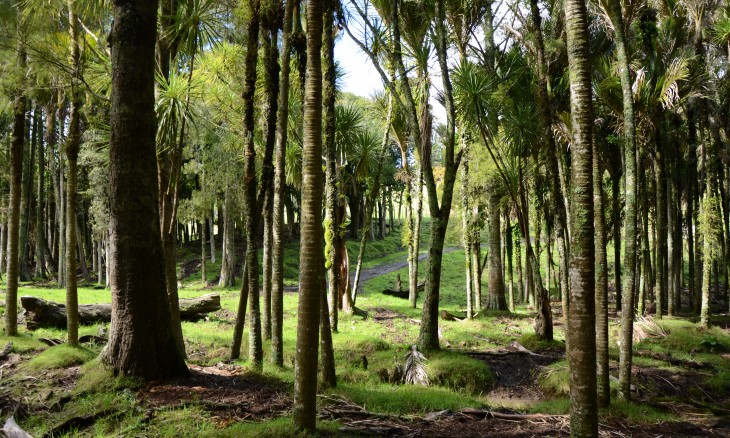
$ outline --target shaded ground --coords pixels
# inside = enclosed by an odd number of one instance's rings
[[[504,351],[500,352],[492,352],[470,353],[469,355],[486,363],[494,373],[495,379],[495,387],[486,395],[491,401],[495,401],[499,404],[513,404],[509,402],[522,402],[526,403],[538,401],[545,398],[537,383],[537,376],[542,368],[555,362],[564,357],[564,353],[555,351],[544,351],[537,355],[516,351]]]
[[[329,399],[319,413],[322,418],[337,419],[344,424],[339,430],[349,436],[361,436],[365,435],[403,437],[561,437],[569,437],[569,418],[565,415],[523,415],[500,411],[478,410],[464,410],[460,412],[442,411],[419,416],[404,417],[370,414],[360,407],[341,399]],[[684,422],[645,424],[638,424],[628,421],[614,418],[600,424],[599,435],[605,437],[721,437],[730,436],[725,430],[711,430],[701,425]]]
[[[220,364],[212,367],[189,366],[192,377],[163,384],[149,385],[139,391],[138,397],[143,406],[150,409],[178,407],[189,404],[197,404],[222,419],[234,418],[239,421],[244,420],[264,420],[283,415],[291,409],[292,402],[289,388],[282,384],[259,376],[243,375],[241,367]]]

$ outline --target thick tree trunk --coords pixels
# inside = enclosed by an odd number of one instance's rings
[[[110,38],[113,70],[110,130],[110,251],[112,302],[112,321],[109,341],[102,355],[102,362],[116,373],[151,380],[188,376],[188,371],[174,336],[166,288],[159,215],[156,170],[156,121],[154,103],[155,46],[157,26],[157,1],[127,0],[115,0],[113,4],[114,20]]]
[[[322,86],[321,51],[323,20],[323,2],[319,0],[309,0],[307,4],[307,69],[304,101],[303,154],[303,175],[301,213],[300,275],[295,372],[294,423],[299,429],[314,430],[316,423],[316,401],[317,381],[318,335],[324,280],[322,213],[323,175],[321,163],[322,151]]]
[[[585,0],[566,0],[564,4],[565,13],[568,57],[570,73],[571,113],[574,140],[571,146],[571,185],[570,222],[571,226],[570,295],[570,306],[566,330],[568,335],[567,352],[570,373],[571,403],[570,427],[572,436],[598,437],[598,414],[596,392],[595,284],[595,257],[593,216],[592,157],[592,131],[593,121],[588,21]]]

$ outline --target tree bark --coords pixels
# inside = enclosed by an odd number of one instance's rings
[[[19,257],[20,281],[30,281],[32,278],[28,268],[29,256],[29,246],[28,242],[29,238],[30,218],[32,199],[33,173],[35,154],[35,150],[37,139],[37,126],[38,114],[37,107],[34,111],[31,104],[27,116],[26,125],[27,153],[24,157],[22,179],[20,230],[19,241]]]
[[[284,20],[281,59],[281,72],[278,101],[277,130],[276,136],[273,205],[272,240],[272,335],[271,358],[272,362],[279,367],[283,367],[283,246],[282,242],[284,225],[283,199],[285,182],[285,152],[287,140],[289,95],[289,86],[292,22],[293,9],[298,0],[290,0],[286,2]]]
[[[78,88],[77,77],[72,80],[71,97],[71,105],[68,134],[65,147],[69,168],[66,195],[66,239],[67,245],[65,253],[67,278],[66,287],[66,298],[68,343],[72,346],[78,346],[78,324],[79,326],[77,283],[77,246],[77,227],[76,212],[77,182],[78,172],[77,163],[81,140],[80,122],[81,98]],[[73,71],[80,75],[81,63],[79,34],[80,30],[79,21],[75,11],[76,5],[74,0],[68,0],[71,47],[71,59]],[[84,257],[83,251],[78,251],[79,256]]]
[[[639,231],[637,225],[638,208],[637,159],[636,134],[632,86],[629,57],[626,45],[626,39],[620,0],[610,0],[608,9],[610,18],[613,23],[619,72],[622,90],[624,138],[625,192],[624,263],[626,274],[624,278],[621,319],[619,379],[619,397],[630,400],[634,308],[634,290],[636,289],[638,240]],[[643,314],[643,291],[640,291],[639,309]],[[644,227],[648,230],[648,225],[644,222]]]
[[[153,380],[188,376],[188,371],[174,336],[166,288],[159,215],[156,167],[156,119],[154,105],[155,46],[157,27],[157,0],[114,0],[113,5],[114,20],[110,37],[113,69],[110,129],[110,251],[112,302],[112,321],[109,341],[102,355],[102,362],[115,373]]]
[[[294,421],[297,428],[314,431],[316,423],[317,362],[318,354],[318,330],[320,323],[321,301],[324,285],[324,274],[322,214],[323,173],[321,164],[322,150],[322,85],[321,52],[323,25],[323,2],[319,0],[309,0],[307,4],[306,19],[307,27],[307,61],[304,102],[303,151],[303,175],[301,212],[300,265],[300,287],[299,294],[295,372]]]
[[[564,4],[571,94],[571,116],[574,138],[571,148],[571,185],[570,222],[571,226],[570,295],[570,305],[567,328],[568,340],[568,358],[570,374],[571,402],[570,428],[572,436],[598,437],[598,413],[596,395],[595,281],[594,219],[592,176],[592,129],[593,121],[588,21],[585,0],[566,0]]]
[[[223,228],[223,242],[221,266],[219,286],[227,287],[231,287],[235,286],[236,268],[236,259],[235,244],[233,204],[229,194],[231,187],[228,185],[225,196],[222,212],[223,220],[225,224]]]
[[[490,229],[489,238],[489,282],[488,287],[489,295],[487,305],[487,309],[498,310],[508,310],[506,299],[501,256],[501,238],[500,234],[501,230],[500,221],[499,195],[494,183],[489,193],[489,225]]]
[[[45,221],[44,217],[45,195],[45,151],[44,144],[47,137],[42,136],[43,124],[39,122],[38,127],[39,131],[37,147],[37,169],[38,173],[37,178],[36,225],[35,229],[36,243],[35,247],[36,255],[35,276],[41,279],[45,279],[46,265],[46,243],[44,229]],[[53,119],[50,113],[46,111],[46,125],[47,129],[53,129]]]
[[[260,19],[260,0],[248,0],[247,4],[248,12],[244,81],[242,97],[244,102],[243,119],[244,138],[243,142],[244,158],[244,177],[243,204],[245,225],[246,255],[246,274],[248,278],[249,318],[249,358],[257,369],[262,367],[263,355],[261,331],[259,288],[258,241],[257,193],[256,156],[254,141],[254,100],[255,86],[257,74],[256,70],[258,55]]]
[[[608,270],[606,248],[606,224],[602,184],[604,169],[599,157],[597,145],[594,140],[593,157],[593,189],[594,211],[595,245],[595,296],[596,318],[596,347],[597,369],[597,385],[598,407],[607,407],[610,403],[609,356],[608,305]]]
[[[23,150],[25,137],[26,107],[26,98],[23,89],[18,89],[14,98],[13,115],[13,126],[10,144],[10,190],[8,214],[7,276],[5,318],[5,333],[9,336],[17,336],[17,298],[19,267],[19,235],[21,191],[23,164]],[[22,36],[19,35],[17,51],[17,67],[21,70],[25,70],[27,63],[27,55]]]
[[[341,285],[340,270],[342,255],[340,251],[342,247],[339,243],[340,239],[339,194],[338,185],[339,181],[338,168],[336,157],[335,141],[336,121],[335,117],[336,83],[336,74],[334,52],[334,4],[332,0],[324,0],[322,59],[324,80],[323,85],[323,119],[324,123],[323,140],[323,146],[325,151],[326,181],[326,199],[325,204],[327,221],[326,225],[327,259],[325,263],[328,267],[328,301],[330,326],[333,332],[338,332],[338,315]]]

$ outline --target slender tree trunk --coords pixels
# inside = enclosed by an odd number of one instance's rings
[[[362,268],[362,264],[367,241],[367,235],[372,223],[372,217],[375,206],[378,202],[380,187],[380,179],[385,157],[388,150],[389,142],[390,125],[392,120],[393,108],[392,96],[390,96],[388,103],[388,110],[385,122],[384,131],[378,163],[374,178],[367,197],[365,223],[359,249],[355,278],[352,290],[352,297],[353,309],[356,302]]]
[[[507,258],[507,272],[509,277],[508,300],[508,306],[510,311],[514,312],[515,308],[515,291],[513,263],[513,245],[512,224],[508,214],[505,214],[506,230],[505,242]]]
[[[247,258],[244,257],[242,277],[242,281],[237,309],[236,318],[234,325],[233,338],[231,346],[231,351],[230,360],[236,360],[240,358],[242,340],[248,306],[249,278],[247,272]]]
[[[14,99],[13,114],[13,126],[10,144],[10,190],[8,216],[7,276],[5,318],[5,334],[9,336],[17,336],[17,299],[19,268],[19,236],[21,191],[23,164],[23,152],[25,136],[26,108],[26,98],[22,89],[17,89]],[[19,34],[17,52],[17,66],[19,70],[24,71],[27,64],[27,55],[25,46],[23,42],[23,37]]]
[[[500,216],[499,199],[500,197],[493,185],[489,193],[489,275],[487,308],[494,310],[508,310],[505,295],[505,288],[503,274],[501,255]]]
[[[668,249],[667,258],[667,268],[668,273],[667,282],[667,316],[674,317],[674,305],[676,290],[675,259],[676,255],[675,236],[675,226],[674,190],[672,164],[673,160],[672,157],[667,157],[669,164],[667,167],[666,191],[667,195],[666,201],[667,229],[667,245]]]
[[[588,18],[585,0],[566,0],[564,4],[566,25],[567,47],[570,75],[571,103],[571,115],[574,137],[571,147],[571,198],[570,209],[571,236],[570,285],[570,306],[566,330],[568,335],[568,359],[570,374],[571,402],[570,428],[572,436],[598,437],[598,427],[596,384],[595,286],[595,249],[594,245],[592,167],[592,126],[594,122],[592,107]]]
[[[461,189],[462,193],[462,236],[465,258],[466,292],[466,309],[467,319],[473,319],[473,297],[472,286],[474,283],[473,279],[472,258],[472,224],[469,216],[471,212],[469,202],[468,182],[469,174],[469,160],[468,145],[463,135],[462,137],[463,147],[465,151],[463,160],[462,173],[462,185]]]
[[[46,243],[44,229],[45,219],[44,221],[45,191],[45,155],[44,142],[45,137],[39,132],[37,147],[38,166],[37,185],[36,220],[35,236],[36,234],[36,257],[35,276],[41,279],[45,279],[46,265],[45,251]],[[46,125],[51,124],[49,129],[53,130],[53,122],[50,114],[46,111]],[[40,132],[43,128],[42,123],[38,123],[38,127]]]
[[[6,223],[0,222],[0,282],[4,274],[6,274],[5,267],[5,259],[7,254],[6,250],[7,244],[8,224]]]
[[[256,69],[258,57],[260,18],[260,0],[248,0],[247,4],[248,12],[248,24],[246,42],[247,50],[245,60],[244,81],[242,98],[244,103],[243,117],[244,140],[243,144],[244,156],[244,186],[243,205],[245,222],[246,256],[246,270],[248,279],[249,317],[249,358],[255,367],[261,368],[263,359],[261,332],[259,289],[258,238],[257,198],[256,155],[254,140],[254,100],[255,86],[257,74]]]
[[[58,231],[59,235],[58,239],[59,243],[58,248],[58,286],[65,288],[66,282],[66,263],[65,259],[66,243],[66,224],[64,186],[64,161],[60,153],[58,160],[59,164],[58,183],[57,213],[59,226]]]
[[[222,216],[225,224],[223,228],[223,242],[221,268],[219,286],[228,287],[232,287],[235,285],[236,269],[235,271],[236,261],[234,223],[234,217],[232,201],[229,194],[230,190],[230,186],[226,191]]]
[[[77,180],[78,172],[77,163],[81,140],[80,114],[82,102],[77,78],[74,78],[71,91],[71,106],[68,133],[65,146],[68,163],[68,172],[66,196],[66,240],[67,244],[65,257],[67,277],[66,288],[66,300],[68,343],[72,346],[78,346],[78,323],[77,262],[77,254],[83,259],[85,253],[81,250],[77,251],[77,239],[78,224],[76,216]],[[74,0],[68,0],[71,46],[71,59],[73,71],[79,73],[81,68],[80,47],[81,43],[79,34],[80,30],[79,21],[75,11],[76,5]]]
[[[557,220],[556,227],[556,239],[560,260],[561,284],[563,310],[564,318],[567,314],[569,303],[568,258],[570,253],[567,236],[568,231],[567,214],[561,192],[558,161],[558,152],[552,128],[553,119],[552,100],[548,89],[549,75],[547,62],[545,58],[545,49],[541,24],[542,20],[538,5],[538,0],[530,0],[531,19],[535,28],[537,57],[538,61],[536,65],[537,73],[537,98],[540,109],[540,127],[547,142],[548,150],[548,163],[549,183],[551,191],[551,202],[546,204],[546,214],[554,214]]]
[[[20,281],[28,281],[32,279],[28,266],[29,258],[29,238],[30,218],[32,199],[33,173],[37,138],[38,112],[37,108],[29,112],[26,123],[26,137],[29,141],[27,150],[28,154],[24,156],[22,182],[20,228],[19,245],[20,257],[19,261],[20,265]]]
[[[634,291],[636,287],[638,240],[637,218],[638,214],[637,154],[632,85],[630,74],[630,61],[626,45],[626,39],[620,0],[610,0],[608,9],[614,31],[618,64],[622,90],[624,139],[625,185],[625,223],[623,239],[625,243],[624,264],[626,271],[624,278],[621,320],[621,333],[619,377],[620,382],[619,397],[630,400],[633,330],[634,308]],[[639,293],[639,309],[643,313],[643,288]],[[605,393],[605,382],[599,378],[599,393]],[[645,235],[645,245],[648,245],[648,236]],[[644,228],[648,229],[645,215]],[[615,225],[614,234],[619,229]],[[607,392],[606,402],[609,396]]]
[[[473,288],[473,307],[481,310],[482,284],[482,270],[480,265],[481,259],[481,236],[480,231],[477,226],[473,226],[471,242],[472,246],[472,262],[471,264],[473,272],[472,276]],[[477,219],[480,215],[479,206],[476,204],[473,208],[472,217]]]
[[[112,300],[112,320],[109,341],[102,355],[102,362],[116,373],[153,380],[188,376],[188,371],[174,335],[166,289],[158,204],[155,157],[156,121],[154,103],[155,46],[157,26],[157,1],[129,0],[115,0],[113,4],[114,20],[111,33],[111,46],[113,75],[110,129],[110,252]]]
[[[322,212],[323,175],[321,163],[322,151],[322,86],[321,51],[323,24],[323,5],[321,0],[309,0],[307,4],[307,68],[304,103],[303,151],[302,218],[301,222],[300,283],[298,313],[295,375],[294,422],[299,429],[314,430],[316,423],[316,402],[317,380],[318,337],[324,280]]]
[[[667,231],[666,212],[665,171],[664,173],[663,156],[659,150],[662,146],[657,138],[657,147],[658,147],[655,173],[656,181],[656,231],[657,235],[656,244],[657,248],[656,253],[656,282],[655,293],[656,315],[658,318],[662,318],[664,301],[664,293],[666,289],[666,272],[665,268]],[[658,130],[657,128],[657,137],[659,137]]]
[[[210,259],[211,263],[216,263],[216,250],[215,239],[214,220],[214,216],[211,212],[211,215],[208,221],[209,228],[210,242]]]
[[[277,131],[276,135],[274,185],[273,200],[272,245],[272,333],[271,361],[279,367],[283,367],[283,246],[282,242],[284,225],[283,220],[283,193],[285,182],[285,150],[287,141],[289,84],[291,44],[293,6],[299,2],[297,0],[286,1],[284,20],[281,60],[281,74],[278,100]]]
[[[265,110],[266,118],[264,131],[266,135],[266,145],[261,174],[261,185],[259,197],[263,202],[263,228],[264,232],[263,243],[263,306],[262,323],[263,337],[266,341],[271,339],[271,309],[272,275],[273,206],[274,174],[273,156],[276,142],[276,120],[278,111],[277,104],[279,83],[278,46],[278,29],[275,24],[272,16],[268,16],[261,33],[266,75],[264,91],[267,99]]]
[[[599,159],[597,146],[594,140],[593,157],[593,189],[594,211],[595,245],[595,296],[596,318],[596,344],[597,370],[597,384],[598,406],[605,407],[610,404],[609,357],[608,353],[609,343],[608,318],[608,272],[606,248],[606,222],[604,208],[604,201],[602,185],[603,173],[603,166]]]
[[[203,287],[207,286],[206,257],[206,237],[207,223],[207,219],[202,218],[199,225],[200,229],[201,253],[201,280]]]
[[[617,311],[620,311],[622,307],[622,278],[621,255],[621,229],[620,194],[620,174],[617,173],[616,177],[612,177],[612,204],[614,252],[614,281],[616,289],[616,301]]]
[[[325,389],[336,387],[337,381],[336,375],[331,326],[330,326],[328,298],[327,290],[323,287],[321,295],[320,335],[321,370],[322,370],[321,386]]]
[[[325,152],[326,178],[326,228],[325,233],[327,245],[328,289],[329,323],[333,332],[338,332],[338,316],[340,285],[341,281],[340,274],[341,260],[343,256],[340,252],[340,218],[338,213],[339,195],[338,185],[339,183],[336,154],[335,139],[336,121],[335,117],[336,83],[336,70],[334,54],[334,4],[332,0],[324,0],[322,59],[324,81],[322,85],[323,89],[323,118],[324,122],[323,145]]]

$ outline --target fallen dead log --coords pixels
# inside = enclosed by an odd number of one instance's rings
[[[382,294],[390,296],[392,296],[403,299],[408,299],[409,297],[409,291],[405,290],[406,291],[400,290],[386,289],[382,291]]]
[[[543,419],[551,419],[566,418],[566,415],[531,414],[517,414],[503,413],[484,409],[464,408],[460,413],[467,415],[475,416],[479,418],[486,418],[491,417],[491,418],[515,421],[525,421]]]
[[[33,330],[44,327],[66,329],[66,308],[64,304],[57,303],[32,296],[24,296],[20,298],[22,307],[26,310],[25,322],[28,329]],[[194,321],[204,318],[205,314],[216,311],[221,309],[219,294],[208,294],[196,298],[179,300],[181,320]],[[79,305],[79,324],[85,325],[102,322],[110,322],[112,309],[111,304],[93,304],[89,305]]]
[[[441,310],[440,315],[442,320],[449,321],[459,321],[464,320],[467,318],[465,316],[461,316],[455,315],[445,310]]]

